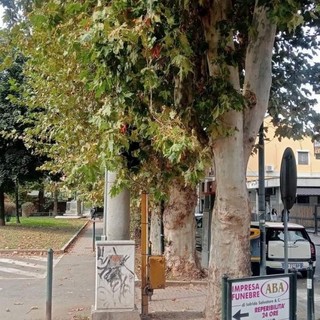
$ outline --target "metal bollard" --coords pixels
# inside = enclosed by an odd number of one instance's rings
[[[223,275],[222,282],[222,310],[221,314],[222,316],[222,320],[227,320],[228,318],[228,283],[227,284],[228,277],[227,275]]]
[[[53,250],[51,249],[48,250],[47,263],[47,289],[46,308],[46,320],[51,320],[52,318],[52,292],[53,272]]]
[[[311,260],[309,263],[309,267],[307,271],[307,320],[315,320],[314,307],[314,292],[313,265]]]

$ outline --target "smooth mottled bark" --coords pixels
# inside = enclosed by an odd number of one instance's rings
[[[224,273],[233,278],[243,277],[250,275],[249,242],[249,227],[250,223],[249,204],[247,196],[245,171],[240,169],[244,167],[244,159],[242,141],[242,132],[238,131],[233,136],[217,141],[214,145],[217,188],[215,205],[213,211],[211,230],[211,241],[210,258],[208,272],[209,280],[206,309],[206,319],[221,319],[221,281]],[[228,121],[230,125],[239,126],[242,120],[242,113],[230,112]]]
[[[199,263],[196,255],[195,232],[195,223],[194,212],[197,200],[196,189],[185,185],[176,180],[172,184],[169,192],[170,198],[169,202],[166,204],[163,217],[165,240],[165,253],[167,268],[175,275],[181,275],[189,273],[199,272]]]
[[[256,2],[253,17],[252,27],[254,31],[249,37],[245,63],[245,75],[243,91],[241,87],[238,68],[234,65],[228,66],[228,74],[229,82],[236,91],[241,92],[246,97],[247,107],[242,111],[229,111],[218,118],[231,133],[218,139],[212,139],[212,149],[214,157],[215,171],[217,188],[211,228],[211,244],[209,268],[208,272],[209,282],[206,306],[206,320],[221,320],[221,281],[224,273],[233,279],[250,275],[249,229],[250,225],[250,214],[246,184],[246,171],[247,163],[259,129],[268,106],[271,83],[271,60],[276,28],[267,15],[267,9]],[[207,14],[202,18],[208,47],[207,59],[211,78],[219,77],[220,66],[215,64],[218,57],[219,47],[223,39],[219,27],[221,22],[228,20],[228,15],[232,10],[232,1],[208,1]],[[234,49],[233,39],[231,35],[226,43],[229,51]]]
[[[151,213],[150,222],[150,236],[151,254],[154,255],[160,255],[163,253],[162,250],[162,219],[161,206],[159,205],[154,208]]]

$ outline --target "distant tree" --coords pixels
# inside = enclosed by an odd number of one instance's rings
[[[23,140],[24,130],[29,126],[22,120],[27,112],[27,108],[15,102],[19,95],[18,87],[24,82],[23,67],[25,60],[23,56],[14,52],[11,52],[13,58],[8,67],[0,71],[0,202],[4,199],[3,193],[7,192],[11,192],[15,190],[18,194],[18,184],[27,181],[39,179],[45,174],[36,169],[43,163],[44,158],[33,153],[33,151],[27,148]],[[0,204],[0,225],[5,225],[5,219],[4,206]],[[19,222],[18,207],[17,208],[17,222]]]

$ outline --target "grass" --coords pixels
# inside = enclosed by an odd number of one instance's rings
[[[60,250],[85,223],[88,220],[78,219],[57,219],[50,217],[32,217],[26,218],[20,217],[21,224],[17,224],[15,218],[11,218],[11,222],[6,222],[6,226],[0,227],[0,249],[33,250],[40,250],[38,249],[46,250],[50,248],[54,250]]]

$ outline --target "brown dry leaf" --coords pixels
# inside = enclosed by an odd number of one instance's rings
[[[76,311],[83,311],[84,309],[82,306],[81,308],[77,308]]]
[[[83,311],[84,309],[84,307],[78,307],[76,308],[72,308],[71,310],[72,312]]]
[[[37,310],[40,308],[37,306],[32,306],[28,312],[26,314],[30,313],[32,310]]]

